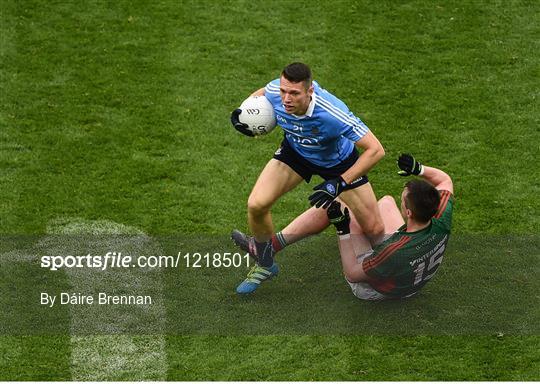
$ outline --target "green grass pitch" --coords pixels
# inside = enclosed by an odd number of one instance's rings
[[[0,1],[0,237],[0,380],[540,380],[540,278],[540,186],[537,168],[539,152],[540,4],[535,1],[159,1]],[[341,275],[333,231],[288,248],[279,256],[283,274],[249,298],[237,298],[233,289],[246,273],[246,268],[165,269],[157,271],[86,275],[64,270],[50,273],[30,255],[63,250],[50,243],[53,235],[126,234],[142,236],[138,244],[121,237],[118,244],[141,251],[161,253],[234,250],[226,236],[232,228],[246,229],[246,198],[258,175],[282,138],[277,132],[254,141],[239,134],[230,127],[229,114],[250,93],[275,78],[287,63],[298,60],[309,64],[321,85],[341,98],[369,126],[384,145],[387,155],[369,175],[376,193],[398,196],[404,180],[396,176],[394,159],[404,150],[415,154],[421,161],[443,168],[454,178],[456,201],[453,235],[441,271],[416,299],[398,303],[363,303],[353,297]],[[121,289],[128,281],[156,294],[161,299],[147,314],[124,308],[113,319],[98,311],[89,314],[78,308],[43,309],[36,304],[41,289],[83,290],[94,285]],[[284,197],[272,210],[276,229],[307,208],[311,185],[303,185]],[[26,236],[16,244],[12,236]]]

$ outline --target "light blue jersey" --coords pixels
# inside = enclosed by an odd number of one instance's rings
[[[285,137],[293,148],[303,157],[315,165],[326,167],[331,167],[340,163],[348,157],[354,149],[354,143],[362,138],[370,129],[349,110],[343,102],[333,95],[319,86],[317,82],[313,81],[314,92],[308,109],[305,115],[299,116],[288,114],[285,110],[280,97],[280,79],[276,79],[266,85],[265,90],[265,96],[273,105],[278,125],[285,131]]]

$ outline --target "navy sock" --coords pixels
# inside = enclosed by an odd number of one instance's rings
[[[274,254],[274,250],[273,249],[271,240],[264,242],[259,242],[255,240],[255,244],[257,252],[257,256],[259,265],[263,267],[268,268],[272,266],[274,262],[273,258]]]

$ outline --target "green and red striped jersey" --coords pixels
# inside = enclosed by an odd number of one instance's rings
[[[412,295],[425,285],[434,275],[442,261],[450,233],[454,200],[452,194],[448,191],[440,191],[440,203],[437,211],[428,227],[416,232],[405,232],[406,224],[402,227],[387,240],[375,247],[373,254],[363,260],[362,264],[364,271],[369,277],[369,284],[377,291],[388,296],[397,298]]]

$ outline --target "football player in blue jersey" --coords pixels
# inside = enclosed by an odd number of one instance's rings
[[[327,208],[338,196],[349,208],[374,246],[384,238],[384,225],[377,206],[377,200],[366,174],[384,155],[384,150],[380,142],[364,123],[352,113],[344,103],[313,80],[310,68],[304,63],[295,62],[285,67],[280,76],[252,94],[252,96],[265,96],[273,106],[278,124],[284,130],[284,138],[280,147],[262,171],[248,199],[248,224],[253,237],[236,230],[231,234],[235,243],[250,253],[257,263],[237,289],[237,293],[250,293],[257,289],[261,282],[278,274],[278,266],[274,262],[274,252],[284,246],[284,239],[275,235],[271,214],[271,207],[280,197],[304,181],[309,182],[313,175],[318,175],[325,180],[313,188],[314,192],[309,197],[310,204],[318,208]],[[254,136],[238,118],[242,110],[238,109],[231,114],[231,122],[238,131],[248,136]]]

